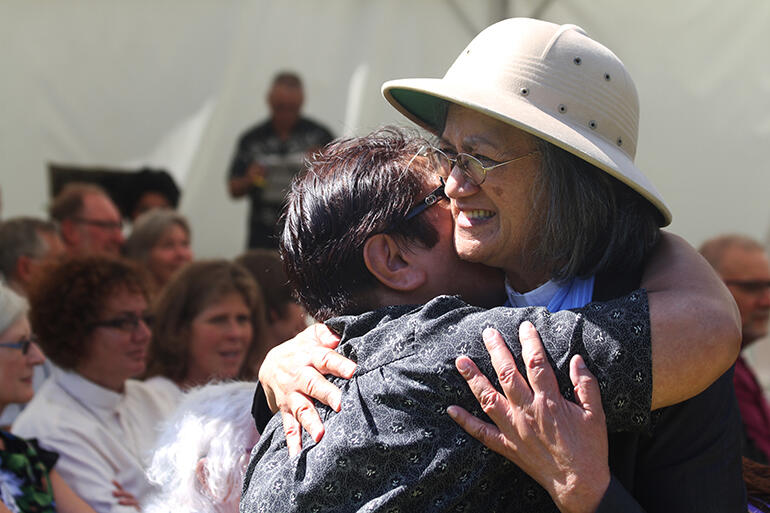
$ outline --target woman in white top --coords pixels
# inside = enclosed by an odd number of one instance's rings
[[[81,256],[59,262],[44,270],[39,281],[30,291],[30,321],[45,353],[59,367],[17,419],[12,430],[20,436],[37,438],[43,448],[60,453],[57,469],[66,482],[99,513],[116,512],[135,513],[134,508],[113,495],[115,481],[140,502],[153,489],[144,472],[157,436],[156,426],[174,408],[164,402],[142,383],[129,379],[144,372],[150,336],[147,313],[149,300],[147,280],[139,269],[128,261],[106,256]]]

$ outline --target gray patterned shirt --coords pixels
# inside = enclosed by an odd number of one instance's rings
[[[316,444],[304,433],[302,452],[297,457],[289,457],[279,415],[272,418],[254,450],[244,484],[240,513],[285,512],[371,512],[503,511],[534,512],[558,511],[545,490],[515,465],[481,445],[447,416],[446,407],[455,403],[488,421],[464,380],[455,369],[454,358],[467,353],[490,379],[496,376],[480,335],[487,325],[500,329],[522,372],[521,349],[516,332],[522,320],[532,320],[541,335],[564,396],[571,399],[573,392],[569,376],[569,361],[574,354],[581,353],[600,384],[609,431],[643,431],[649,427],[651,399],[651,346],[647,295],[640,290],[608,303],[592,303],[579,310],[550,313],[543,307],[481,309],[468,306],[456,297],[441,296],[421,307],[389,307],[358,316],[340,317],[327,323],[342,335],[339,351],[359,364],[352,380],[330,378],[344,392],[340,414],[318,405],[327,434]]]

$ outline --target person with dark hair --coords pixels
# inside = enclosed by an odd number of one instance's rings
[[[281,250],[289,278],[311,314],[327,322],[342,338],[338,352],[357,361],[356,372],[342,371],[349,380],[331,379],[345,391],[339,396],[297,364],[295,378],[309,385],[331,408],[319,407],[326,426],[303,421],[313,437],[305,437],[300,458],[288,457],[286,446],[295,454],[297,431],[290,431],[284,442],[280,417],[274,417],[262,431],[265,404],[256,396],[254,414],[263,437],[254,452],[243,490],[242,511],[346,511],[387,508],[409,511],[481,510],[548,511],[567,506],[625,493],[615,480],[611,492],[606,491],[610,472],[600,446],[607,439],[596,383],[600,383],[609,429],[635,436],[650,426],[650,411],[695,395],[732,364],[736,352],[720,338],[735,324],[719,281],[691,248],[671,236],[661,239],[643,282],[649,293],[639,290],[605,304],[593,304],[579,310],[550,313],[544,308],[482,310],[470,307],[457,297],[437,296],[448,291],[478,305],[499,305],[504,294],[500,271],[458,259],[452,243],[453,224],[444,194],[429,159],[423,156],[426,143],[389,128],[365,137],[335,141],[313,157],[308,172],[294,182],[288,200]],[[581,471],[569,491],[540,486],[515,466],[475,444],[446,414],[446,407],[456,402],[470,409],[476,401],[453,366],[456,355],[471,353],[489,374],[493,369],[481,343],[482,328],[495,325],[504,333],[520,367],[550,372],[543,362],[554,364],[558,386],[553,402],[559,406],[571,404],[557,395],[559,390],[571,399],[575,385],[580,400],[556,426],[572,421],[574,445],[553,448],[557,455],[569,449],[570,471]],[[315,347],[294,347],[324,372],[341,373],[341,355]],[[314,416],[306,403],[293,396],[284,398],[291,412],[306,421]],[[544,334],[549,360],[538,345],[528,319]],[[696,311],[716,324],[693,323],[691,316]],[[692,329],[682,334],[662,329],[686,324]],[[266,386],[268,404],[276,405],[275,389]],[[704,358],[682,358],[697,346]],[[591,376],[578,353],[598,376],[591,387]],[[681,374],[695,378],[676,381]]]
[[[733,234],[719,236],[704,242],[700,249],[701,253],[721,277],[734,297],[740,313],[742,325],[742,351],[767,336],[770,322],[770,258],[765,247],[757,241],[747,236]],[[766,464],[770,461],[770,405],[765,397],[764,391],[758,379],[742,355],[740,355],[735,365],[734,384],[743,427],[743,455],[755,461]]]
[[[143,213],[153,209],[176,209],[179,203],[180,191],[172,176],[166,170],[158,169],[143,168],[127,178],[127,197],[122,210],[125,217],[135,220]]]
[[[144,373],[151,334],[148,313],[149,287],[147,277],[134,265],[122,259],[101,255],[75,256],[49,265],[32,286],[29,295],[31,324],[45,353],[58,368],[13,423],[12,433],[28,438],[37,438],[42,447],[59,453],[58,471],[75,492],[99,513],[134,511],[134,507],[114,495],[114,481],[140,502],[152,489],[144,473],[156,435],[156,425],[173,409],[141,382],[130,379]]]
[[[0,275],[15,292],[25,295],[37,267],[46,261],[64,253],[64,246],[55,223],[41,219],[26,217],[17,217],[0,222]]]
[[[125,256],[137,262],[148,270],[153,280],[157,290],[162,289],[179,269],[192,260],[193,254],[190,245],[191,234],[189,224],[186,218],[176,211],[167,209],[153,209],[138,217],[132,227],[132,231],[125,243]]]
[[[269,119],[247,130],[239,139],[228,174],[228,188],[232,198],[249,197],[250,205],[248,248],[266,247],[273,248],[277,247],[276,227],[289,185],[293,177],[301,170],[305,156],[310,152],[320,148],[332,140],[333,136],[327,128],[314,121],[300,115],[304,97],[302,82],[297,74],[290,72],[280,72],[274,78],[267,99],[271,114]]]
[[[267,249],[253,249],[236,258],[235,262],[247,269],[258,283],[265,299],[267,319],[267,324],[262,345],[266,348],[265,352],[279,343],[291,339],[307,327],[307,310],[295,300],[278,251]]]
[[[247,270],[226,260],[197,261],[188,265],[168,283],[154,303],[152,310],[155,322],[149,352],[146,384],[171,402],[178,402],[184,390],[213,381],[255,376],[252,363],[263,355],[255,355],[253,340],[261,334],[264,324],[264,302],[261,292]]]
[[[76,182],[66,184],[50,205],[49,212],[51,219],[59,224],[62,239],[70,254],[102,253],[116,256],[120,254],[124,241],[121,215],[117,207],[104,189],[96,185]]]

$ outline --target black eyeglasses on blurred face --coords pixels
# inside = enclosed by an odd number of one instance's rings
[[[20,349],[23,355],[27,355],[29,351],[30,347],[32,343],[37,343],[38,339],[35,335],[29,335],[18,340],[14,342],[0,342],[0,347],[4,347],[14,349]]]
[[[149,329],[152,326],[154,317],[148,314],[138,316],[134,314],[126,314],[107,320],[95,322],[91,324],[91,327],[104,327],[111,328],[130,333],[135,332],[143,322]]]

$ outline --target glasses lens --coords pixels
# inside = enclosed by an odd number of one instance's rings
[[[32,341],[30,338],[27,338],[21,341],[21,350],[23,355],[24,355],[28,354]]]
[[[484,181],[486,173],[481,162],[471,155],[463,153],[458,155],[458,164],[463,173],[469,181],[475,185],[481,185]]]
[[[439,150],[435,150],[430,153],[431,163],[433,167],[436,174],[445,179],[450,175],[452,170],[453,164],[445,154]]]

